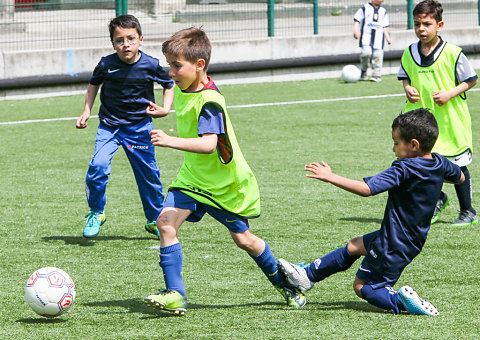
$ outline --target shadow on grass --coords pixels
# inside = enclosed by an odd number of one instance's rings
[[[295,309],[288,307],[282,302],[276,302],[264,301],[264,302],[240,304],[225,304],[211,305],[188,303],[188,310],[202,309],[207,310],[225,310],[239,308],[250,307],[255,309],[274,310],[296,310],[300,311],[304,310],[313,311],[311,310],[326,311],[346,309],[370,313],[386,313],[382,310],[362,301],[342,301],[326,303],[308,302],[305,308],[299,309]],[[133,299],[115,300],[83,303],[82,306],[95,307],[121,307],[127,309],[129,313],[139,313],[149,315],[140,318],[145,319],[164,317],[178,317],[178,316],[164,311],[152,309],[146,305],[142,299],[132,298]],[[99,314],[112,314],[111,310],[102,311],[98,311]]]
[[[339,219],[343,221],[348,221],[364,223],[371,223],[380,224],[382,223],[382,219],[374,218],[355,217],[345,217]]]
[[[25,318],[14,321],[16,322],[28,324],[54,324],[63,323],[67,321],[67,320],[59,318],[49,318],[40,317],[36,318]]]
[[[41,238],[45,242],[58,241],[62,241],[69,245],[90,246],[94,246],[97,241],[114,241],[123,240],[127,241],[150,240],[156,240],[156,237],[136,237],[114,236],[98,236],[94,238],[85,238],[82,236],[49,236]]]

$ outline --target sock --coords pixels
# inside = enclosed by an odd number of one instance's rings
[[[405,309],[403,305],[397,297],[398,293],[394,291],[392,287],[385,287],[374,289],[369,285],[364,285],[361,290],[362,296],[366,301],[375,306],[394,313],[395,314],[399,314],[402,310],[404,311]]]
[[[159,264],[163,271],[164,280],[166,285],[167,290],[174,290],[178,291],[181,295],[186,296],[186,292],[183,280],[182,268],[183,266],[183,255],[181,245],[180,243],[178,243],[165,247],[160,247],[160,260]]]
[[[320,281],[331,275],[340,271],[344,271],[351,267],[351,265],[360,257],[352,256],[347,249],[348,244],[347,246],[335,250],[321,258],[314,261],[307,267],[305,269],[308,277],[311,281],[316,282]]]
[[[250,255],[263,272],[267,278],[272,284],[277,286],[281,286],[286,279],[283,273],[279,271],[275,258],[269,247],[268,243],[265,241],[265,248],[263,252],[259,255],[255,256]]]
[[[467,167],[461,167],[462,172],[463,172],[465,177],[465,181],[461,184],[455,184],[455,188],[458,199],[459,200],[460,210],[469,210],[476,215],[476,211],[473,208],[471,204],[472,199],[472,195],[471,178]]]

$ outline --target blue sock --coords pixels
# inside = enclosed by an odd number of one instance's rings
[[[397,298],[398,292],[394,291],[392,287],[385,287],[374,289],[370,285],[366,285],[362,287],[361,291],[363,298],[371,304],[375,306],[394,313],[398,314],[405,309],[402,304]]]
[[[360,257],[352,256],[348,251],[347,246],[337,249],[328,254],[323,257],[312,262],[309,266],[305,268],[307,275],[311,281],[317,282],[322,280],[331,275],[340,271],[344,271],[351,267],[351,265]]]
[[[167,290],[175,290],[184,296],[186,296],[186,292],[183,280],[182,272],[183,260],[183,255],[181,245],[180,243],[178,243],[165,247],[160,247],[160,266],[163,271],[164,280],[166,285]]]
[[[266,276],[270,282],[274,285],[281,286],[284,281],[285,281],[285,277],[283,273],[279,271],[275,258],[269,247],[267,242],[265,240],[265,248],[263,252],[259,255],[255,257],[250,255]]]

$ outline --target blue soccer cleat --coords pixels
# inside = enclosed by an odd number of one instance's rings
[[[409,286],[402,286],[398,292],[397,297],[409,314],[416,315],[428,315],[435,316],[439,315],[439,313],[435,306],[434,306],[429,302],[424,300],[418,296],[414,289]]]

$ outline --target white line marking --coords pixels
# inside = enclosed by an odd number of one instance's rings
[[[341,101],[348,101],[370,99],[378,99],[390,97],[396,97],[405,96],[404,92],[399,94],[393,94],[377,95],[357,97],[332,98],[311,100],[291,101],[282,102],[264,103],[250,104],[236,105],[228,106],[228,109],[250,108],[259,107],[276,106],[293,105],[304,104],[321,103]],[[71,120],[75,120],[79,117],[66,117],[62,118],[41,119],[33,120],[16,121],[6,122],[0,122],[0,125],[12,125],[21,124],[36,123],[58,121]],[[480,89],[472,89],[468,92],[476,91],[480,91]],[[92,116],[89,118],[98,118],[98,116]],[[174,112],[173,110],[170,112]]]

